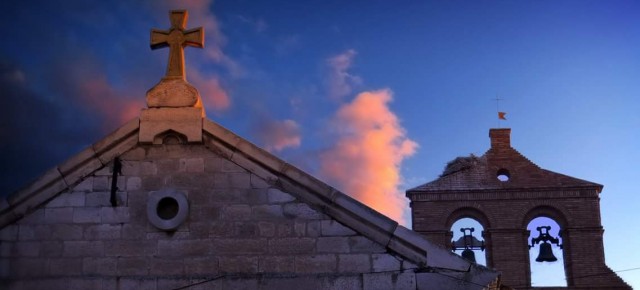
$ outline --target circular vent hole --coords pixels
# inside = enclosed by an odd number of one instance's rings
[[[497,173],[497,179],[502,182],[505,182],[509,180],[510,178],[510,174],[508,170],[503,168],[504,169],[499,169]]]
[[[178,214],[179,208],[178,202],[173,198],[169,197],[163,197],[158,203],[157,209],[157,213],[159,217],[165,220],[169,220],[173,218]]]

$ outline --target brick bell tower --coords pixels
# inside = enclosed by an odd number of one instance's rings
[[[526,226],[536,217],[549,217],[559,224],[563,247],[562,253],[567,284],[566,289],[632,289],[605,264],[603,242],[603,229],[600,218],[599,195],[603,189],[602,185],[542,169],[511,147],[510,138],[511,129],[490,129],[491,148],[482,156],[459,157],[448,164],[444,172],[438,179],[407,191],[406,195],[411,201],[413,230],[446,247],[451,248],[453,233],[451,229],[453,223],[462,218],[471,218],[479,222],[484,228],[482,234],[486,247],[487,266],[501,271],[503,284],[522,289],[532,289],[529,253],[529,232]]]

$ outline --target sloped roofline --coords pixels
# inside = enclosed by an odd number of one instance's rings
[[[285,162],[218,124],[203,117],[203,143],[205,147],[237,164],[270,183],[281,187],[317,209],[362,235],[384,246],[392,252],[406,259],[419,267],[433,265],[459,271],[480,271],[488,275],[491,271],[481,266],[472,265],[446,249],[439,248],[416,233],[400,225],[395,221],[352,198],[290,164]],[[130,121],[104,138],[57,166],[49,170],[29,185],[10,196],[0,204],[0,229],[20,219],[66,190],[78,184],[85,178],[108,164],[116,157],[139,145],[138,134],[141,121],[137,118]],[[498,273],[494,272],[496,278]]]

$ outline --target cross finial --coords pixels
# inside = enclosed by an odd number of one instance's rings
[[[151,29],[151,40],[150,45],[152,50],[165,47],[170,47],[167,69],[165,78],[180,78],[186,81],[184,59],[184,47],[191,46],[200,48],[204,48],[204,28],[200,27],[193,29],[185,30],[188,17],[187,10],[173,10],[169,12],[171,27],[169,30],[165,30]]]

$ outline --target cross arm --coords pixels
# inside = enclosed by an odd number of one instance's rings
[[[152,29],[151,31],[150,38],[151,40],[150,45],[151,49],[156,49],[166,47],[169,47],[168,38],[170,32],[168,31],[156,29]]]
[[[204,28],[202,27],[198,27],[198,28],[186,30],[184,31],[184,35],[185,45],[201,48],[205,47],[204,46]]]

